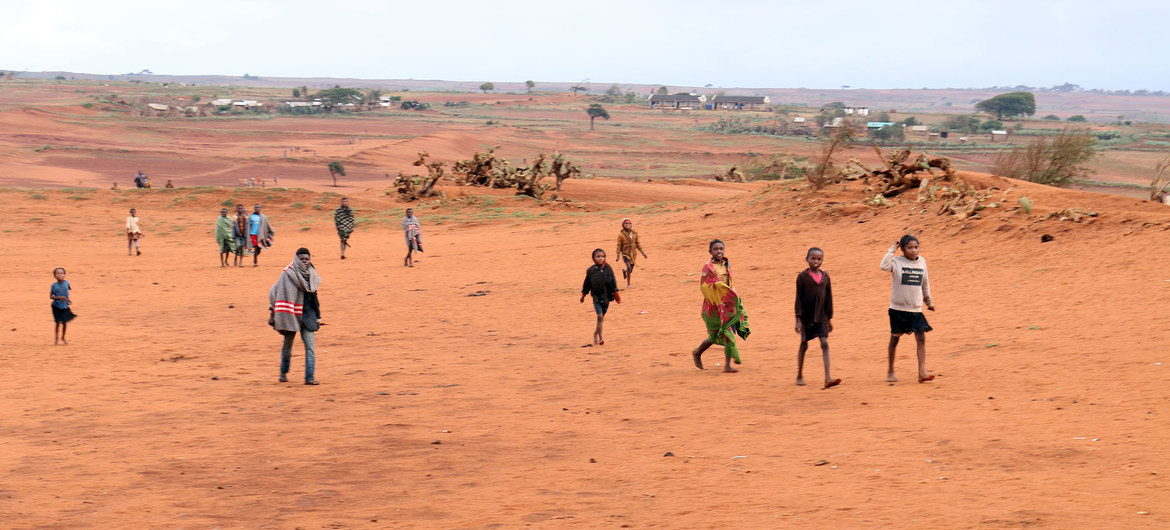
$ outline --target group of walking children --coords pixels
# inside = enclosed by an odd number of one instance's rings
[[[243,204],[237,204],[234,216],[230,217],[226,208],[220,210],[220,214],[215,220],[215,236],[219,254],[221,267],[228,267],[228,256],[232,255],[232,266],[244,267],[247,254],[252,254],[254,267],[258,266],[258,258],[262,250],[272,246],[275,234],[269,223],[267,215],[261,213],[262,205],[255,204],[253,214],[246,214]]]
[[[880,269],[891,273],[891,300],[889,309],[890,337],[888,348],[888,381],[895,382],[894,365],[896,351],[901,335],[913,333],[916,339],[919,383],[935,379],[925,368],[925,333],[932,330],[921,310],[935,310],[929,286],[929,275],[925,259],[919,255],[919,240],[914,236],[906,235],[892,245],[880,263]],[[742,364],[736,341],[750,336],[750,328],[742,299],[733,286],[731,270],[724,243],[717,239],[709,243],[710,258],[702,268],[699,288],[703,297],[701,315],[708,334],[692,352],[694,366],[704,369],[702,355],[714,344],[724,348],[723,372],[737,372],[732,364]],[[795,316],[794,329],[800,340],[797,356],[797,385],[804,386],[803,365],[809,342],[816,338],[821,347],[825,389],[841,384],[841,379],[832,377],[828,338],[832,329],[833,307],[832,286],[829,274],[821,268],[825,258],[824,250],[814,247],[808,250],[805,257],[807,268],[797,275],[794,310]],[[606,262],[605,251],[596,248],[591,255],[593,263],[587,270],[581,293],[581,303],[587,295],[592,295],[597,320],[592,343],[604,344],[602,333],[603,320],[611,301],[621,302],[612,268]],[[635,258],[635,249],[645,257],[630,219],[623,219],[618,242],[618,252],[624,263],[623,275],[628,285]],[[903,252],[901,256],[896,255],[898,248]]]

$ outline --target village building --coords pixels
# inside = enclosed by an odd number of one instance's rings
[[[770,102],[769,96],[738,96],[716,95],[711,99],[712,107],[716,110],[764,110]]]
[[[929,126],[925,125],[915,125],[907,128],[907,133],[922,136],[926,136],[929,132]]]
[[[703,109],[707,100],[706,96],[687,93],[680,93],[671,95],[659,94],[654,94],[649,98],[650,109]]]
[[[1002,142],[1008,140],[1009,132],[1006,130],[992,130],[991,132],[990,141],[994,143],[997,142]]]

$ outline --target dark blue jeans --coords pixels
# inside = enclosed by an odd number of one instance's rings
[[[310,331],[300,330],[301,338],[305,348],[305,381],[314,380],[315,364],[315,355],[314,332]],[[297,332],[286,331],[282,331],[283,339],[283,343],[281,351],[281,376],[289,373],[292,348]]]

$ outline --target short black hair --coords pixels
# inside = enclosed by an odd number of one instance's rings
[[[823,256],[824,252],[824,251],[818,247],[812,247],[810,248],[809,248],[806,254],[806,260],[814,251],[817,252],[821,252]]]
[[[309,255],[311,256],[311,252],[306,248],[302,247],[297,249],[296,254],[298,256],[302,254]]]
[[[920,242],[914,235],[906,234],[900,238],[899,243],[899,247],[904,248],[910,241],[916,242]]]
[[[709,251],[712,249],[715,244],[724,244],[721,240],[717,239],[713,239],[709,244]]]
[[[597,252],[601,252],[603,256],[606,254],[604,250],[600,248],[597,248],[592,251],[590,255],[591,259],[595,256]]]
[[[58,270],[61,270],[62,272],[66,272],[65,268],[61,267],[57,267],[53,269],[53,273],[55,276],[55,272]]]

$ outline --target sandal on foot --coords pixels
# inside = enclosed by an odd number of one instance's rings
[[[287,376],[285,374],[281,374],[279,378],[279,382],[287,382],[288,380]]]
[[[305,385],[319,385],[319,382],[314,379],[309,379],[304,382]]]

